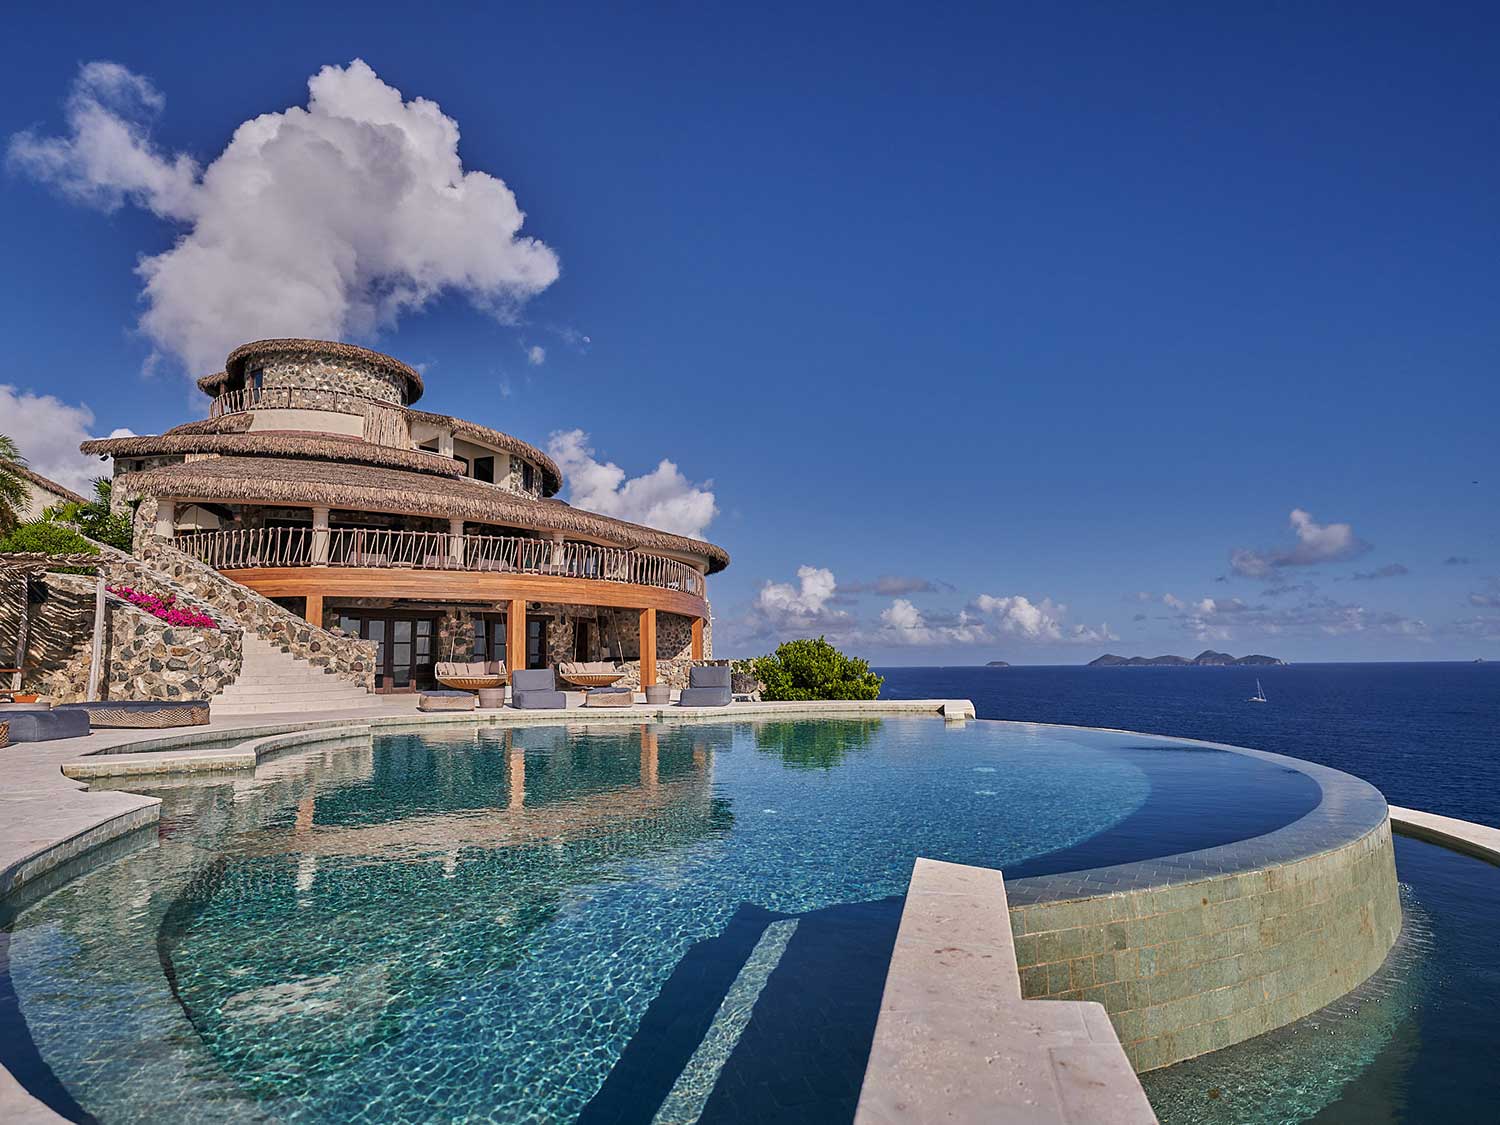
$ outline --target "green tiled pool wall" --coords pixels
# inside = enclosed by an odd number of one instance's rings
[[[1389,821],[1341,847],[1304,858],[1173,885],[1011,907],[1011,917],[1024,997],[1093,1001],[1103,1003],[1137,1072],[1152,1070],[1244,1040],[1306,1016],[1352,990],[1378,968],[1397,939],[1402,923]]]

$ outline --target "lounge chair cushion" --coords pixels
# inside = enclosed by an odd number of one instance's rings
[[[87,710],[81,709],[8,712],[6,718],[9,724],[9,736],[12,743],[33,742],[84,736],[90,734],[90,719]]]
[[[563,709],[566,705],[566,698],[563,692],[556,690],[554,673],[549,669],[519,669],[511,675],[512,696],[511,701],[513,707],[521,709]]]
[[[718,688],[729,689],[731,685],[732,669],[727,665],[712,665],[708,666],[695,666],[689,669],[689,688]]]

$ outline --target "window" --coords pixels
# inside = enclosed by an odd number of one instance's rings
[[[495,460],[493,456],[477,457],[473,460],[473,478],[486,483],[494,483],[494,468]]]
[[[473,618],[473,640],[474,644],[472,660],[477,661],[504,661],[506,657],[506,640],[505,617],[498,615],[487,615]]]
[[[534,491],[534,470],[532,465],[528,462],[523,461],[521,464],[521,480],[523,490],[529,492]]]
[[[264,372],[263,368],[255,368],[247,373],[247,385],[253,388],[254,391],[258,393],[261,389],[263,385]]]

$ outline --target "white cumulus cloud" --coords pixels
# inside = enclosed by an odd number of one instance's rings
[[[0,383],[0,432],[13,438],[32,470],[85,496],[92,495],[92,479],[109,475],[107,464],[79,452],[79,445],[94,436],[91,432],[95,419],[92,411],[86,404],[70,405],[51,395],[40,395]],[[106,437],[132,436],[129,429],[115,429]]]
[[[546,357],[546,350],[543,346],[537,345],[533,345],[528,349],[527,354],[528,362],[533,366],[540,366],[545,363]]]
[[[1351,558],[1372,549],[1370,544],[1359,538],[1348,523],[1318,524],[1309,512],[1297,507],[1289,514],[1289,524],[1298,541],[1291,548],[1259,550],[1238,547],[1230,553],[1231,569],[1240,576],[1264,578],[1280,568],[1311,565]]]
[[[249,339],[274,336],[367,337],[446,292],[461,293],[478,307],[503,319],[559,277],[558,256],[539,240],[519,234],[525,217],[508,185],[492,174],[464,169],[458,150],[459,128],[436,103],[420,97],[407,100],[358,58],[345,67],[326,66],[310,79],[308,105],[264,114],[240,124],[225,149],[203,169],[188,154],[163,152],[150,130],[166,100],[148,79],[110,61],[84,64],[65,106],[66,133],[56,137],[20,132],[9,142],[9,164],[80,203],[110,211],[127,204],[144,208],[182,230],[172,248],[139,263],[146,307],[139,326],[160,352],[176,356],[194,376],[217,368],[230,348]]]
[[[596,460],[587,432],[577,429],[552,433],[547,450],[560,467],[567,482],[569,502],[580,508],[698,539],[718,512],[711,482],[695,484],[687,479],[672,460],[662,459],[653,471],[631,479],[618,464]]]
[[[999,596],[980,594],[973,600],[973,608],[999,631],[1040,643],[1066,643],[1095,644],[1118,639],[1105,623],[1095,628],[1079,624],[1070,625],[1065,622],[1066,606],[1045,597],[1036,603],[1023,595]]]
[[[921,610],[908,599],[894,598],[889,607],[880,613],[881,629],[878,639],[888,643],[916,645],[948,645],[984,643],[992,638],[983,623],[974,619],[967,610],[960,611],[956,618],[930,622]]]

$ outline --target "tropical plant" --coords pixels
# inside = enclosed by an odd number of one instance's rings
[[[0,534],[9,533],[20,523],[22,512],[26,508],[29,495],[28,483],[18,470],[25,466],[25,458],[20,454],[18,446],[12,437],[0,433]]]
[[[106,590],[152,615],[165,621],[170,625],[209,629],[218,629],[218,623],[210,616],[194,609],[178,607],[175,594],[158,595],[123,585],[106,586]]]
[[[35,520],[19,524],[0,539],[0,553],[36,553],[56,555],[83,554],[97,554],[99,548],[80,532],[69,526],[44,520]],[[91,568],[57,567],[59,573],[91,573]]]
[[[801,639],[782,643],[774,653],[754,660],[754,672],[764,686],[762,699],[775,701],[842,700],[870,700],[878,697],[884,679],[871,672],[867,661],[843,654],[820,636],[817,640]]]
[[[95,496],[93,500],[82,502],[72,501],[50,507],[43,512],[43,519],[54,522],[74,525],[90,539],[127,551],[132,547],[132,523],[128,516],[114,512],[111,507],[112,484],[108,479],[98,478],[93,481]]]

